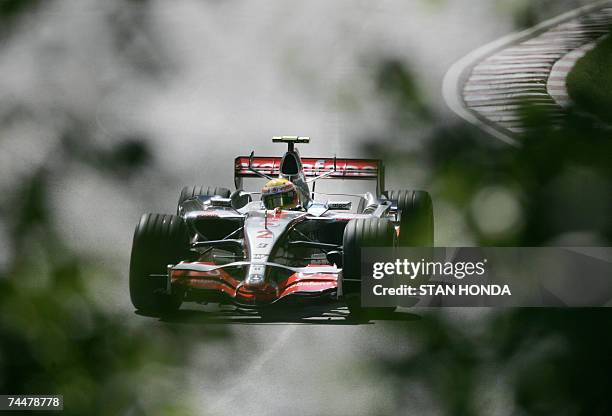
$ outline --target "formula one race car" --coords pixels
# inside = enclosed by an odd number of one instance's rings
[[[135,230],[131,258],[129,284],[132,303],[138,310],[157,315],[178,309],[184,301],[230,303],[242,308],[265,310],[283,305],[296,304],[317,300],[345,300],[351,314],[361,317],[369,312],[360,305],[360,247],[433,246],[433,215],[431,198],[426,191],[384,190],[384,165],[378,160],[323,158],[301,158],[295,145],[310,142],[308,137],[284,136],[273,138],[273,142],[285,143],[289,148],[282,157],[239,156],[235,159],[234,172],[236,192],[222,187],[195,186],[182,188],[178,202],[177,214],[144,214]],[[315,193],[315,181],[324,179],[365,180],[376,181],[376,193],[367,192],[359,195],[340,194],[358,199],[355,210],[352,201],[329,200],[331,194]],[[262,192],[247,192],[243,190],[243,178],[259,178],[269,180]]]

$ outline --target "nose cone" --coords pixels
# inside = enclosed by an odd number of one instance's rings
[[[251,305],[266,304],[270,303],[277,298],[277,294],[275,288],[269,285],[265,285],[260,287],[250,287],[245,285],[241,285],[238,289],[236,293],[236,297],[239,302],[243,304]]]
[[[277,298],[277,288],[265,280],[264,276],[249,275],[237,289],[236,297],[243,303],[252,305],[269,303],[273,301]]]
[[[261,274],[252,274],[247,276],[244,282],[244,286],[250,289],[254,289],[255,290],[261,288],[263,288],[266,284],[264,276]]]

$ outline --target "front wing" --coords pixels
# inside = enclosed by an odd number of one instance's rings
[[[294,268],[269,262],[268,266],[288,269],[292,272],[289,277],[279,282],[270,282],[257,287],[247,286],[241,278],[233,275],[230,271],[249,265],[247,261],[231,263],[221,266],[208,262],[182,262],[169,269],[168,277],[169,281],[169,288],[179,286],[190,291],[198,292],[201,298],[208,295],[212,301],[221,298],[238,305],[247,306],[267,305],[292,298],[323,298],[336,295],[340,270],[334,266],[318,265],[310,265],[299,268]]]

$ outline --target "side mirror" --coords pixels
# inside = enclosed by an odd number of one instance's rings
[[[210,198],[209,201],[211,205],[211,206],[216,207],[228,207],[228,208],[232,206],[230,198],[224,198],[213,196],[215,197]]]
[[[232,208],[237,209],[239,209],[245,206],[252,201],[252,198],[250,194],[241,190],[237,190],[232,193],[230,197],[231,203]]]

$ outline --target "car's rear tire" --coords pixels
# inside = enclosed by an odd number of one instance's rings
[[[176,264],[186,253],[188,245],[188,236],[186,226],[182,218],[174,215],[164,214],[144,214],[135,230],[131,255],[129,281],[130,297],[135,308],[145,313],[156,315],[176,310],[180,307],[184,294],[180,289],[173,290],[172,295],[166,294],[167,279],[160,277],[150,277],[151,274],[160,275],[167,275],[167,264]]]
[[[178,213],[178,208],[185,200],[195,198],[199,196],[219,196],[225,198],[230,198],[230,190],[224,187],[202,186],[185,186],[181,191],[177,205],[177,215]]]
[[[361,301],[361,249],[367,247],[393,247],[395,234],[393,223],[386,218],[370,218],[356,219],[349,221],[345,228],[343,238],[343,257],[342,288],[343,296],[352,317],[361,320],[373,318],[379,318],[394,311],[396,307],[372,308],[363,308]]]
[[[432,247],[434,242],[434,226],[433,205],[431,197],[428,192],[424,191],[396,190],[391,190],[384,193],[386,197],[394,203],[401,212],[399,228],[398,245],[401,247]]]

